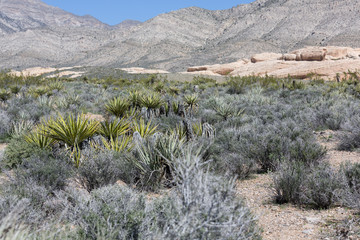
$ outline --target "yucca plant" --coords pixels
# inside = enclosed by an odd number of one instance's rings
[[[58,81],[53,81],[55,82],[52,82],[47,85],[49,90],[51,91],[56,90],[60,91],[61,90],[64,88],[64,84],[62,82]]]
[[[199,98],[197,94],[192,94],[190,95],[186,95],[184,96],[184,100],[188,109],[191,111],[189,112],[193,111],[198,104]]]
[[[197,123],[192,124],[193,131],[196,136],[202,136],[203,134],[203,124],[201,122],[197,122]]]
[[[105,106],[106,110],[117,117],[121,118],[122,117],[124,116],[128,109],[129,109],[130,105],[127,99],[121,97],[117,97],[109,101]]]
[[[107,140],[116,139],[118,136],[126,134],[130,129],[130,123],[127,119],[123,118],[121,119],[117,119],[111,122],[107,121],[103,122],[100,123],[100,126],[98,130],[98,133],[105,137]]]
[[[8,90],[4,89],[0,89],[0,99],[3,103],[4,102],[10,98],[11,94]]]
[[[21,121],[13,123],[12,129],[11,132],[11,136],[14,137],[18,137],[23,135],[31,131],[34,125],[34,123],[32,121],[28,120],[21,120]]]
[[[78,95],[75,93],[70,93],[66,95],[66,100],[69,105],[73,104],[74,105],[78,105],[80,103],[80,99],[79,95]]]
[[[133,146],[131,143],[132,143],[132,137],[130,136],[119,136],[121,137],[112,138],[111,136],[110,140],[108,140],[104,138],[102,138],[102,142],[105,148],[108,150],[119,152],[122,152],[131,150]]]
[[[12,86],[10,88],[11,93],[16,95],[17,94],[20,92],[21,88],[20,86],[16,85]]]
[[[28,91],[28,92],[31,96],[35,98],[45,95],[46,94],[51,96],[50,91],[47,87],[43,86],[39,86],[41,87],[34,88],[30,88]]]
[[[170,86],[168,89],[169,94],[174,95],[179,95],[180,89],[174,86]]]
[[[149,109],[156,109],[160,107],[162,105],[163,101],[161,97],[158,93],[148,93],[143,95],[140,100],[141,106],[145,107]]]
[[[175,136],[179,139],[182,140],[186,139],[186,130],[184,126],[180,124],[178,124],[174,129],[170,129],[169,131],[170,135],[174,135]]]
[[[141,118],[138,122],[138,120],[133,120],[132,124],[132,128],[131,126],[133,132],[138,132],[142,138],[145,138],[154,134],[158,126],[154,126],[151,121],[147,121],[149,122],[145,123],[144,119]]]
[[[47,136],[55,141],[59,141],[65,144],[65,145],[70,151],[72,157],[74,161],[76,167],[78,167],[80,163],[81,148],[82,148],[81,144],[86,140],[93,136],[97,131],[99,123],[95,121],[89,121],[82,113],[75,117],[71,114],[66,117],[60,115],[55,119],[51,118],[45,125],[45,131]]]
[[[172,175],[172,160],[180,156],[182,149],[184,145],[184,141],[179,139],[174,135],[163,135],[153,140],[149,141],[145,141],[144,143],[135,145],[135,155],[130,158],[134,165],[138,169],[141,174],[140,183],[142,187],[153,190],[158,187],[162,184],[170,183],[173,178]]]
[[[42,96],[38,98],[38,102],[40,106],[46,107],[53,108],[55,102],[52,97]]]
[[[213,105],[213,109],[216,113],[218,115],[224,119],[222,120],[226,121],[228,118],[233,117],[241,116],[243,114],[244,110],[235,110],[234,107],[229,104],[223,103],[225,102],[221,102]]]
[[[46,133],[45,127],[44,125],[40,125],[32,131],[25,135],[25,141],[38,147],[42,149],[46,149],[51,147],[50,146],[54,143],[54,140],[52,138],[48,137]]]
[[[140,91],[137,90],[129,92],[129,96],[128,99],[132,107],[137,108],[139,108],[141,105],[141,97],[143,93]]]
[[[158,82],[154,88],[155,91],[160,93],[163,92],[163,91],[165,87],[165,86],[164,82],[159,82],[159,84]]]
[[[180,103],[178,102],[173,101],[172,104],[172,108],[174,113],[177,114],[178,114],[179,108]]]

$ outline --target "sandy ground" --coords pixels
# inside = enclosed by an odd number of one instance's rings
[[[272,182],[272,174],[259,174],[254,176],[250,179],[238,182],[238,187],[239,193],[245,200],[248,205],[259,218],[259,224],[263,230],[263,238],[266,240],[300,240],[307,239],[311,240],[328,239],[327,234],[330,230],[329,223],[339,223],[349,217],[353,212],[348,209],[340,207],[333,208],[326,210],[316,210],[302,209],[291,204],[279,205],[274,203],[272,197],[273,194],[271,186]],[[327,131],[322,133],[318,133],[318,139],[321,145],[325,146],[328,150],[325,159],[331,163],[334,167],[338,167],[347,161],[356,162],[360,162],[360,153],[348,152],[340,152],[335,149],[338,139],[336,139],[333,131]],[[360,239],[360,235],[359,236],[351,239]]]

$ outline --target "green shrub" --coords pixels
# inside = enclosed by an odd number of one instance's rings
[[[44,150],[26,142],[24,138],[20,137],[16,138],[11,139],[4,153],[4,157],[2,162],[5,166],[9,168],[13,168],[22,163],[24,159],[26,159],[32,156],[40,153],[44,151]]]

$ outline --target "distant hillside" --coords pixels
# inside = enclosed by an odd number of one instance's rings
[[[47,5],[38,0],[0,0],[0,31],[3,35],[0,39],[0,67],[20,67],[63,65],[85,65],[127,67],[147,67],[178,71],[184,70],[187,66],[231,62],[261,52],[286,52],[309,45],[319,46],[332,45],[355,47],[360,47],[360,1],[353,0],[258,0],[251,4],[241,5],[228,10],[212,11],[194,7],[163,14],[143,23],[130,21],[111,27],[91,17],[80,17]]]

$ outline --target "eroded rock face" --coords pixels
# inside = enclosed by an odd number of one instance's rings
[[[240,60],[236,62],[224,64],[210,65],[203,66],[209,70],[203,73],[220,76],[221,75],[240,76],[257,75],[263,76],[267,75],[281,78],[285,78],[289,76],[296,79],[306,79],[311,76],[316,75],[327,80],[336,80],[336,75],[340,74],[342,77],[344,72],[360,70],[360,49],[355,49],[347,47],[341,47],[331,46],[329,47],[309,47],[301,49],[280,56],[272,53],[257,54],[253,57],[255,60],[250,62],[245,60]],[[225,69],[234,70],[226,74],[221,73],[226,73]],[[201,68],[201,66],[196,68]]]
[[[256,54],[251,58],[251,62],[254,63],[261,62],[265,61],[278,60],[282,58],[282,54],[276,53],[262,53],[260,54]]]

